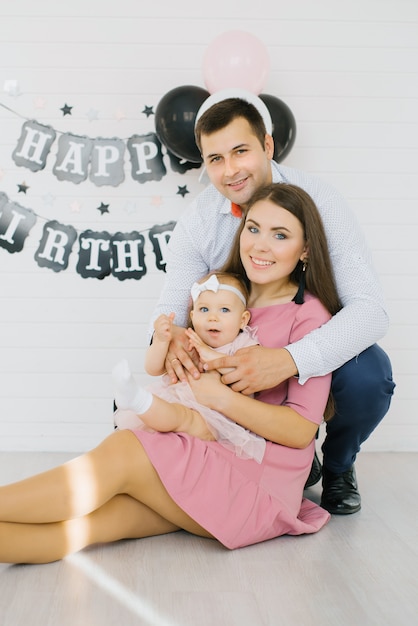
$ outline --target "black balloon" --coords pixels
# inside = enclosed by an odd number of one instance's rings
[[[288,155],[294,144],[296,137],[296,122],[292,112],[286,103],[274,96],[267,94],[260,94],[259,97],[267,107],[272,118],[273,130],[272,134],[275,145],[273,159],[279,163]]]
[[[193,163],[202,163],[202,158],[195,142],[194,129],[197,112],[203,103],[209,96],[209,92],[201,87],[187,85],[175,88],[163,96],[157,106],[155,114],[155,127],[157,135],[162,143],[177,157]]]
[[[191,162],[184,159],[178,157],[171,152],[167,149],[167,154],[169,158],[171,168],[174,172],[178,173],[183,174],[192,169],[197,169],[201,167],[201,162]]]

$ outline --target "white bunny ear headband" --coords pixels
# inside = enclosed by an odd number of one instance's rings
[[[246,301],[244,295],[236,288],[230,285],[219,283],[218,279],[216,275],[211,275],[205,282],[201,283],[196,282],[192,285],[191,290],[191,296],[194,304],[200,295],[203,291],[212,291],[216,294],[220,290],[224,290],[229,291],[237,295],[246,307]]]
[[[195,123],[196,124],[201,116],[213,105],[229,98],[239,98],[253,104],[260,114],[263,119],[266,128],[266,132],[270,135],[272,135],[272,121],[270,113],[264,102],[256,95],[248,91],[240,89],[229,88],[214,93],[205,100],[199,109],[196,116]]]

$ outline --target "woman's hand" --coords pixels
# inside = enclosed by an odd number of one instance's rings
[[[218,410],[216,405],[222,394],[225,393],[231,393],[230,389],[222,383],[220,374],[216,371],[212,371],[206,373],[196,380],[189,376],[188,381],[195,397],[199,403],[211,409]]]
[[[190,374],[192,378],[197,379],[201,376],[199,371],[200,361],[198,353],[194,348],[190,349],[190,342],[187,336],[184,328],[177,326],[173,324],[171,329],[172,337],[167,354],[165,362],[165,367],[167,374],[170,378],[171,383],[174,384],[179,381],[183,382],[187,381],[186,371]]]

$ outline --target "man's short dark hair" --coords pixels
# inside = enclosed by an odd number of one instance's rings
[[[209,135],[224,128],[237,118],[243,118],[247,120],[254,134],[264,148],[266,129],[264,121],[256,107],[252,104],[241,98],[228,98],[213,105],[206,111],[202,114],[197,123],[195,129],[195,141],[200,151],[201,149],[201,135]]]

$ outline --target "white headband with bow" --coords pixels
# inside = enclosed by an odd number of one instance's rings
[[[201,283],[196,282],[192,285],[191,290],[191,296],[194,304],[200,295],[203,291],[211,291],[216,293],[220,290],[224,290],[229,291],[237,295],[246,307],[246,301],[244,295],[236,288],[230,285],[219,283],[218,279],[216,275],[211,275],[205,282]]]

